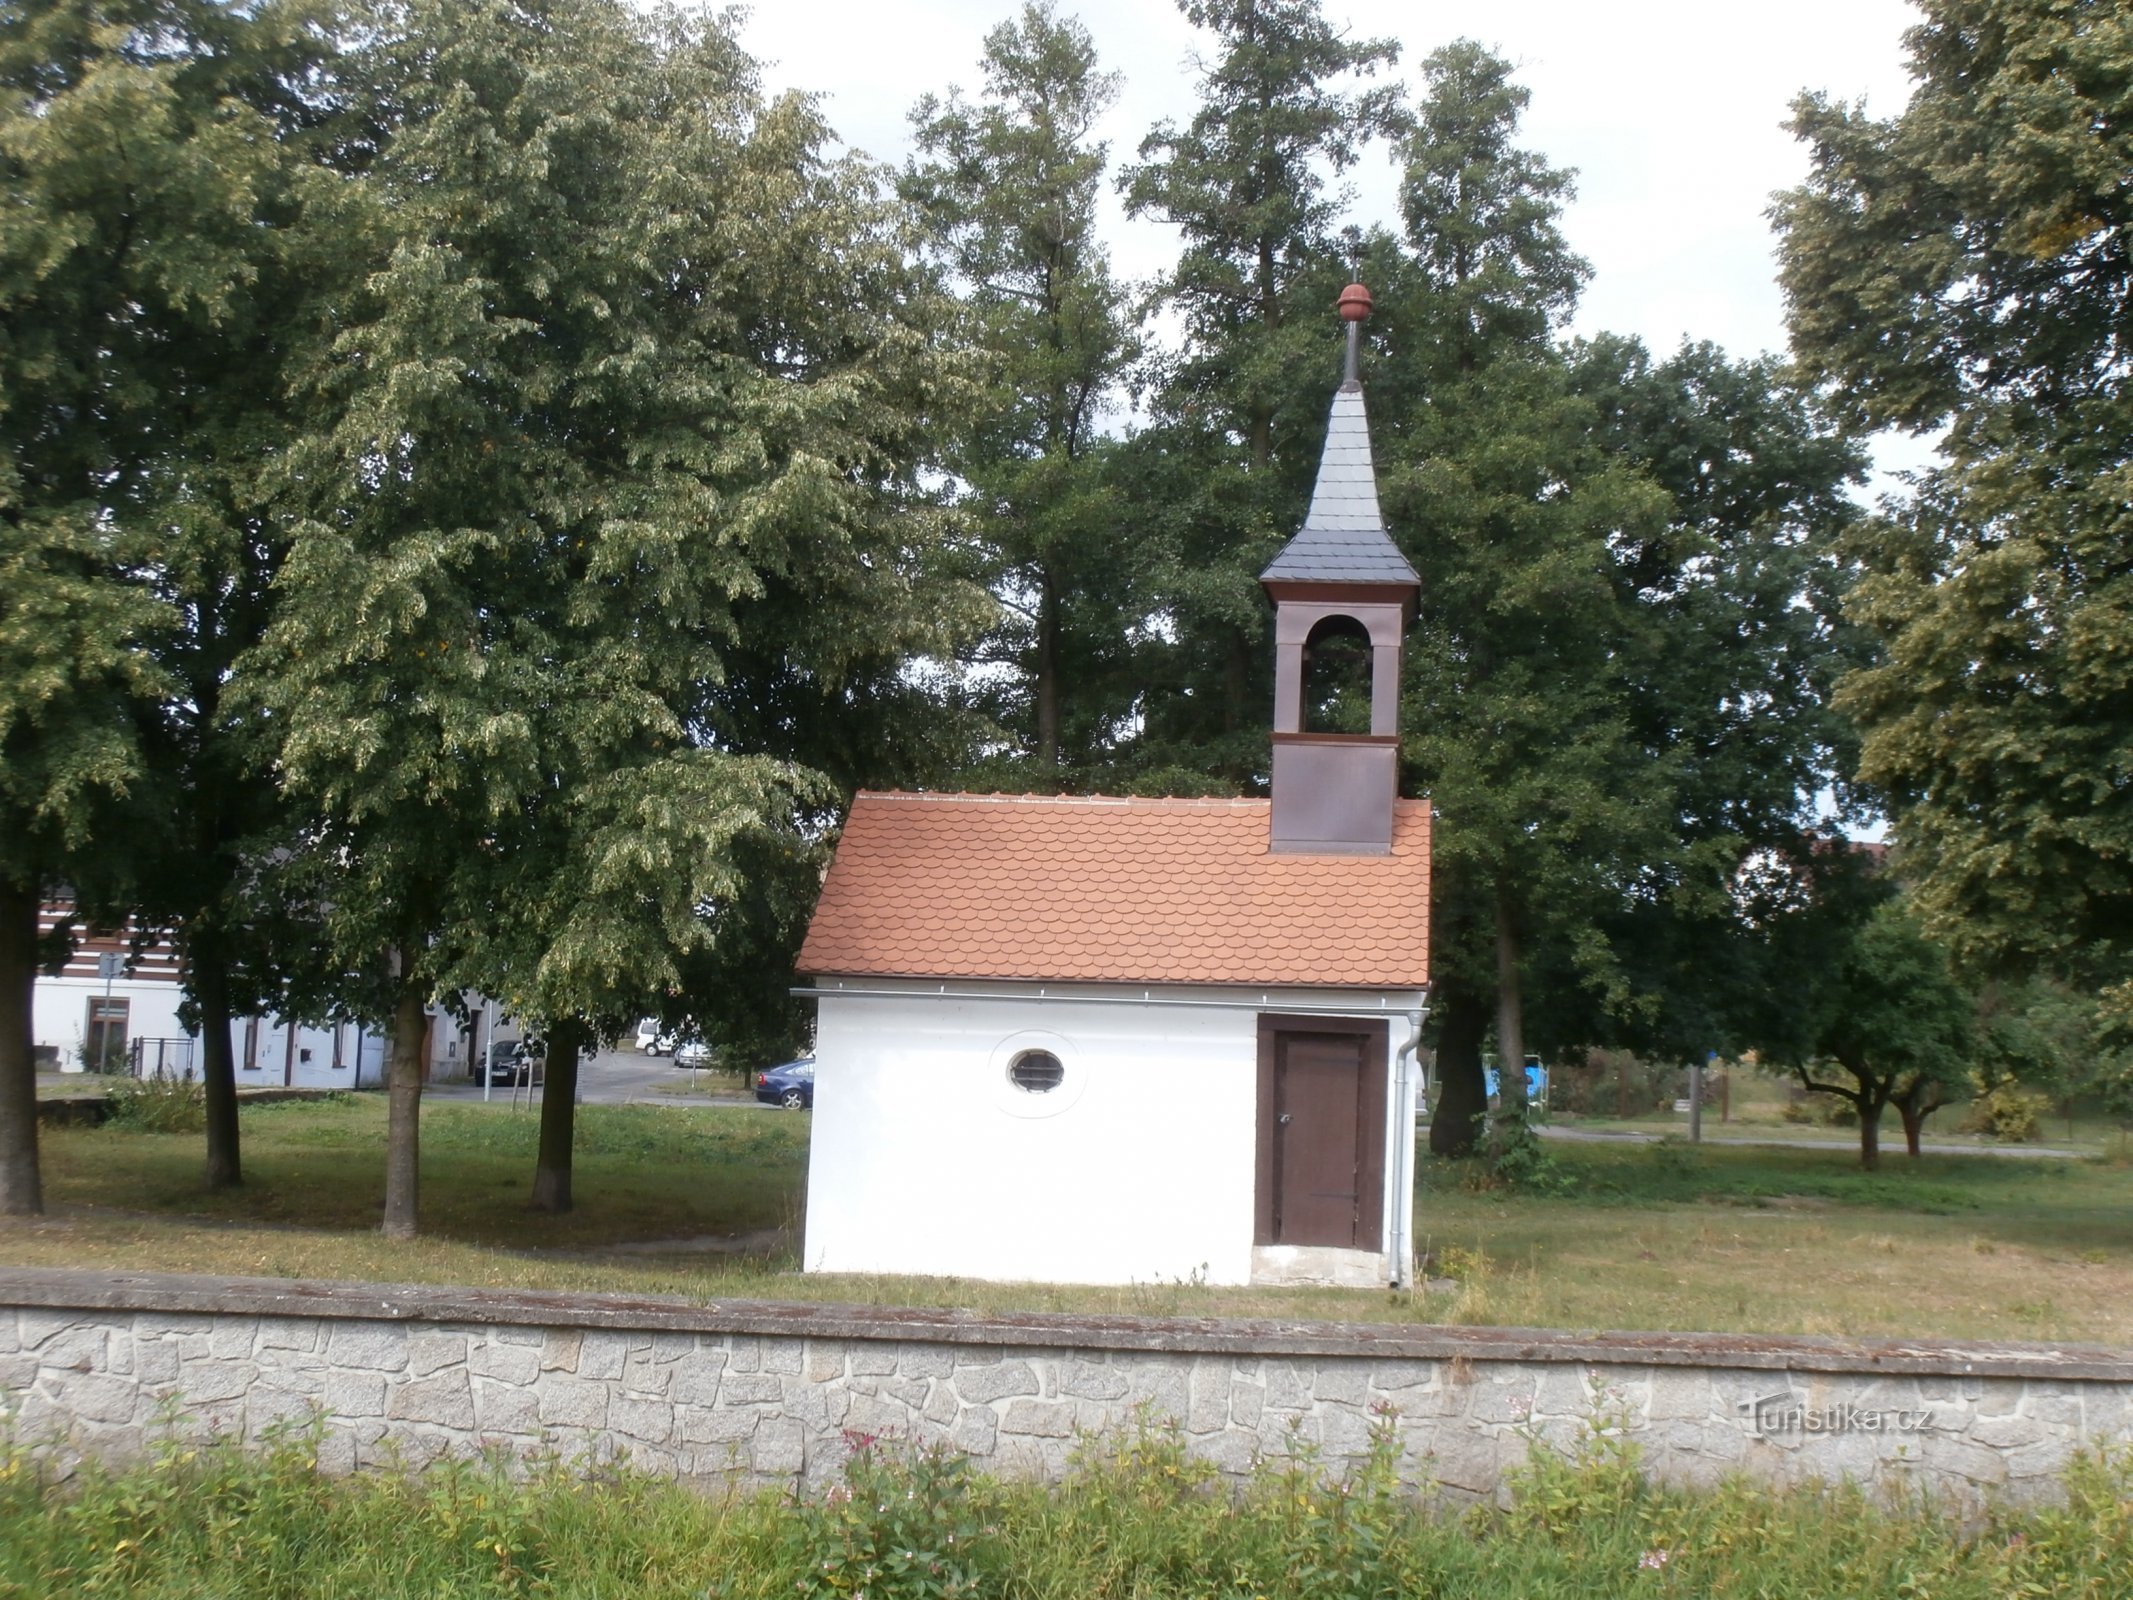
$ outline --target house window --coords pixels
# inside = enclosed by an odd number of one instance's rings
[[[1065,1067],[1058,1057],[1048,1050],[1025,1050],[1014,1057],[1008,1069],[1009,1080],[1019,1089],[1032,1095],[1049,1093],[1059,1088],[1065,1077]]]
[[[129,1000],[122,998],[93,997],[89,999],[84,1042],[85,1065],[92,1071],[111,1072],[123,1070],[128,1064],[127,1051]]]

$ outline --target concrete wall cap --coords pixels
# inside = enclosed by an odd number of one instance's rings
[[[0,1303],[39,1309],[221,1314],[554,1328],[590,1328],[1039,1348],[1442,1360],[1547,1362],[1795,1372],[1862,1373],[2133,1382],[2133,1351],[2091,1345],[1847,1339],[1709,1333],[1597,1332],[1411,1324],[1009,1313],[741,1300],[697,1302],[670,1297],[40,1268],[0,1268]]]

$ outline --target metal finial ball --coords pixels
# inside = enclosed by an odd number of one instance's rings
[[[1372,310],[1372,298],[1366,287],[1360,283],[1351,283],[1342,292],[1337,303],[1337,309],[1340,316],[1350,322],[1359,322],[1368,318]]]

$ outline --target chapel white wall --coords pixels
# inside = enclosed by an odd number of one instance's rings
[[[1258,1016],[1284,1008],[1256,994],[1206,1008],[1095,1004],[1068,998],[958,999],[920,991],[893,997],[841,995],[827,988],[819,1002],[816,1093],[804,1254],[806,1269],[1088,1283],[1250,1282],[1253,1264]],[[1006,1065],[1023,1048],[1049,1048],[1069,1069],[1056,1108],[1007,1084]],[[1401,1016],[1390,1014],[1387,1068],[1405,1030]]]

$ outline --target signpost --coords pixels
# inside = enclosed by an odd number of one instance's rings
[[[124,970],[124,958],[117,952],[103,952],[98,955],[98,974],[105,984],[103,1003],[96,1032],[96,1062],[93,1070],[102,1073],[111,1071],[109,1043],[111,1015],[112,983]]]

